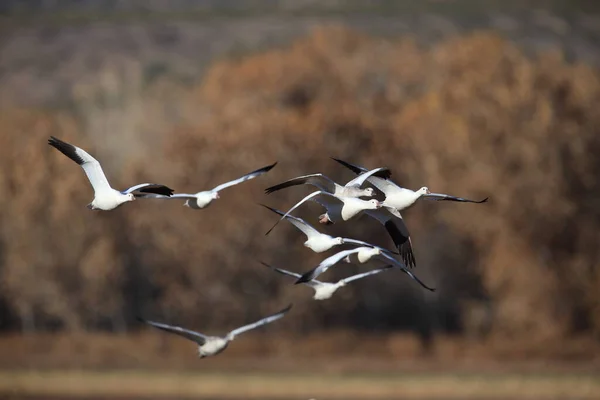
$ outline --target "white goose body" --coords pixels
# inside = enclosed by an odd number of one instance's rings
[[[417,191],[399,187],[395,187],[390,185],[386,191],[386,197],[383,204],[388,207],[393,207],[399,211],[407,209],[414,205],[420,197],[430,192],[425,186]]]
[[[341,197],[340,199],[343,203],[340,214],[343,221],[347,221],[354,217],[362,211],[369,209],[373,209],[378,207],[373,207],[374,202],[370,201],[366,201],[358,198],[348,197]]]
[[[348,263],[358,264],[362,264],[366,263],[371,260],[375,256],[380,255],[382,252],[380,248],[375,247],[371,248],[367,247],[360,247],[358,252],[349,254],[344,260]]]
[[[331,298],[336,291],[347,284],[343,281],[339,281],[336,283],[324,282],[320,282],[310,285],[314,290],[315,292],[312,299],[319,300],[325,300]]]
[[[316,236],[310,238],[304,242],[304,246],[312,250],[317,253],[321,253],[327,251],[336,246],[343,244],[343,238],[339,237],[334,237],[324,234],[319,235],[321,236]]]
[[[339,202],[327,202],[320,199],[315,200],[327,209],[327,212],[319,216],[319,222],[323,224],[332,224],[344,221],[347,221],[353,218],[363,211],[368,210],[374,210],[382,207],[383,203],[373,199],[371,200],[363,200],[359,198],[343,197],[338,197]]]
[[[193,209],[202,209],[206,208],[215,200],[220,198],[219,193],[211,191],[203,191],[197,193],[193,195],[192,194],[193,198],[187,198],[184,205]]]
[[[230,341],[226,338],[219,337],[215,336],[208,336],[205,343],[206,344],[198,346],[198,353],[200,358],[204,357],[216,355],[220,353],[226,349]]]
[[[95,196],[92,202],[88,204],[88,208],[94,210],[106,210],[104,211],[112,210],[127,202],[135,200],[134,194],[124,194],[114,189],[110,188],[110,190],[106,190],[95,194]]]

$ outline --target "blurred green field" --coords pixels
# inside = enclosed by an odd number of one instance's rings
[[[95,398],[146,399],[198,398],[205,399],[425,399],[567,399],[600,399],[600,379],[594,374],[490,374],[472,373],[466,374],[448,373],[346,374],[240,373],[201,373],[142,371],[54,371],[8,371],[0,373],[0,398],[73,399]]]

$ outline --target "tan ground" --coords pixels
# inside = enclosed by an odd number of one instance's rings
[[[0,396],[18,397],[50,397],[87,398],[91,397],[148,398],[281,399],[285,398],[372,399],[426,398],[431,399],[519,398],[536,399],[566,398],[571,399],[600,399],[600,379],[592,375],[527,375],[505,374],[495,375],[473,374],[392,374],[382,375],[294,374],[238,373],[227,374],[130,371],[91,372],[87,371],[16,371],[0,373]]]

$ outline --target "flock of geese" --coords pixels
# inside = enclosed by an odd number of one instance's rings
[[[268,194],[297,185],[311,185],[318,189],[305,197],[286,212],[260,204],[280,217],[267,234],[271,232],[281,221],[286,220],[307,236],[303,245],[316,253],[325,252],[337,246],[349,245],[354,247],[332,254],[311,270],[301,274],[274,267],[266,263],[261,263],[273,271],[296,279],[295,284],[302,284],[314,289],[314,300],[327,300],[340,288],[353,281],[394,269],[400,270],[428,291],[435,290],[422,282],[410,269],[417,267],[409,233],[400,213],[415,204],[419,199],[476,203],[486,202],[488,198],[477,201],[445,194],[431,193],[426,186],[416,191],[400,187],[391,180],[391,171],[384,167],[371,170],[334,158],[336,162],[358,175],[343,186],[320,173],[301,176],[270,187],[264,191]],[[110,211],[125,203],[140,199],[176,199],[185,200],[184,205],[193,209],[204,209],[220,197],[219,191],[255,178],[271,170],[277,163],[258,169],[232,181],[219,185],[212,189],[191,194],[174,193],[173,189],[161,184],[148,183],[138,184],[122,191],[111,188],[99,162],[84,150],[54,137],[50,137],[49,144],[82,167],[94,191],[94,199],[86,206],[92,210]],[[313,201],[324,207],[326,212],[318,217],[319,223],[327,225],[347,221],[364,214],[377,220],[384,226],[398,251],[391,251],[363,241],[342,237],[334,237],[318,231],[305,220],[290,214],[307,201]],[[184,328],[139,318],[144,322],[156,328],[179,335],[195,342],[198,346],[199,358],[215,355],[226,349],[229,343],[240,334],[275,321],[283,317],[292,308],[292,303],[280,311],[253,323],[234,329],[223,336],[209,336]],[[379,264],[378,268],[333,282],[325,282],[315,279],[340,262],[356,264]]]

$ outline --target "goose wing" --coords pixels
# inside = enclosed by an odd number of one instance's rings
[[[138,317],[138,320],[159,329],[172,333],[176,334],[194,342],[201,346],[206,343],[206,336],[200,333],[180,327],[152,321],[146,320]]]
[[[369,243],[359,240],[348,238],[342,238],[343,243],[346,244],[352,244],[358,246],[365,246],[369,247],[378,248],[385,252],[391,253],[392,254],[399,255],[400,253],[389,250]]]
[[[224,189],[241,183],[255,178],[269,171],[276,166],[277,162],[275,163],[261,168],[251,172],[239,178],[219,185],[212,189],[213,192],[218,192]]]
[[[302,218],[296,217],[292,215],[288,215],[284,217],[293,225],[305,234],[308,238],[320,235],[318,231],[304,220]],[[285,216],[285,213],[281,211],[263,204],[259,204],[262,206],[281,216]]]
[[[416,281],[418,283],[424,288],[430,291],[434,292],[436,288],[432,288],[423,283],[419,278],[408,269],[407,269],[405,265],[399,261],[385,253],[383,253],[379,255],[379,257],[383,257],[385,262],[386,261],[392,262],[393,266],[398,267],[412,279]]]
[[[394,267],[393,265],[387,265],[387,266],[377,269],[358,274],[342,279],[343,282],[347,283],[360,279],[364,278],[368,276],[380,273]]]
[[[301,278],[301,275],[297,273],[282,269],[275,267],[261,261],[261,264],[270,269],[283,275],[291,276],[297,278],[297,279]],[[323,283],[317,280],[312,280],[309,282],[305,283],[312,287],[311,283]]]
[[[284,219],[293,211],[305,202],[309,200],[313,200],[318,201],[317,198],[321,198],[325,196],[328,196],[332,198],[336,198],[334,195],[328,192],[320,191],[315,191],[304,198],[290,209],[267,231],[265,235],[268,235],[275,227],[278,223]]]
[[[276,185],[272,186],[266,189],[264,193],[269,194],[282,189],[289,187],[298,185],[307,184],[312,185],[318,188],[319,190],[331,193],[336,193],[336,188],[340,188],[340,185],[339,185],[328,177],[320,173],[297,177]]]
[[[395,190],[399,190],[400,186],[391,181],[389,175],[387,178],[376,176],[369,176],[368,182],[372,184],[374,187],[387,196]],[[335,161],[339,163],[352,171],[358,175],[370,172],[369,170],[363,167],[352,164],[342,160],[335,158],[331,158]]]
[[[81,166],[92,186],[95,193],[110,191],[111,187],[105,175],[99,162],[88,153],[82,149],[78,147],[65,142],[53,136],[52,135],[48,141],[48,144],[55,148],[80,166]]]
[[[362,248],[358,247],[357,248],[346,250],[341,251],[327,258],[321,262],[318,266],[307,272],[302,275],[294,284],[298,284],[308,282],[312,280],[326,271],[332,266],[336,264],[348,255],[359,252]]]
[[[275,321],[281,318],[292,308],[292,304],[289,304],[286,308],[274,314],[264,318],[258,321],[241,327],[233,330],[226,336],[231,340],[236,336],[247,331],[254,329],[267,324]]]
[[[424,198],[429,200],[442,201],[466,202],[471,203],[484,203],[488,201],[489,197],[487,197],[481,200],[472,200],[460,197],[458,197],[446,194],[434,193],[430,193],[422,196]]]
[[[393,241],[399,251],[403,261],[408,267],[412,268],[416,266],[416,262],[412,248],[412,244],[408,230],[400,214],[397,210],[387,207],[386,206],[387,211],[383,209],[375,210],[366,210],[365,212],[370,216],[376,219],[385,227]]]
[[[167,197],[171,197],[173,194],[173,189],[170,188],[164,185],[151,183],[143,183],[131,187],[120,193],[126,194],[133,193],[136,198],[154,197],[154,195],[158,195]]]
[[[386,180],[391,177],[391,171],[385,167],[380,167],[382,168],[377,168],[367,172],[361,174],[347,183],[345,186],[348,187],[354,187],[359,188],[363,185],[365,181],[372,177],[377,177],[381,179]]]

